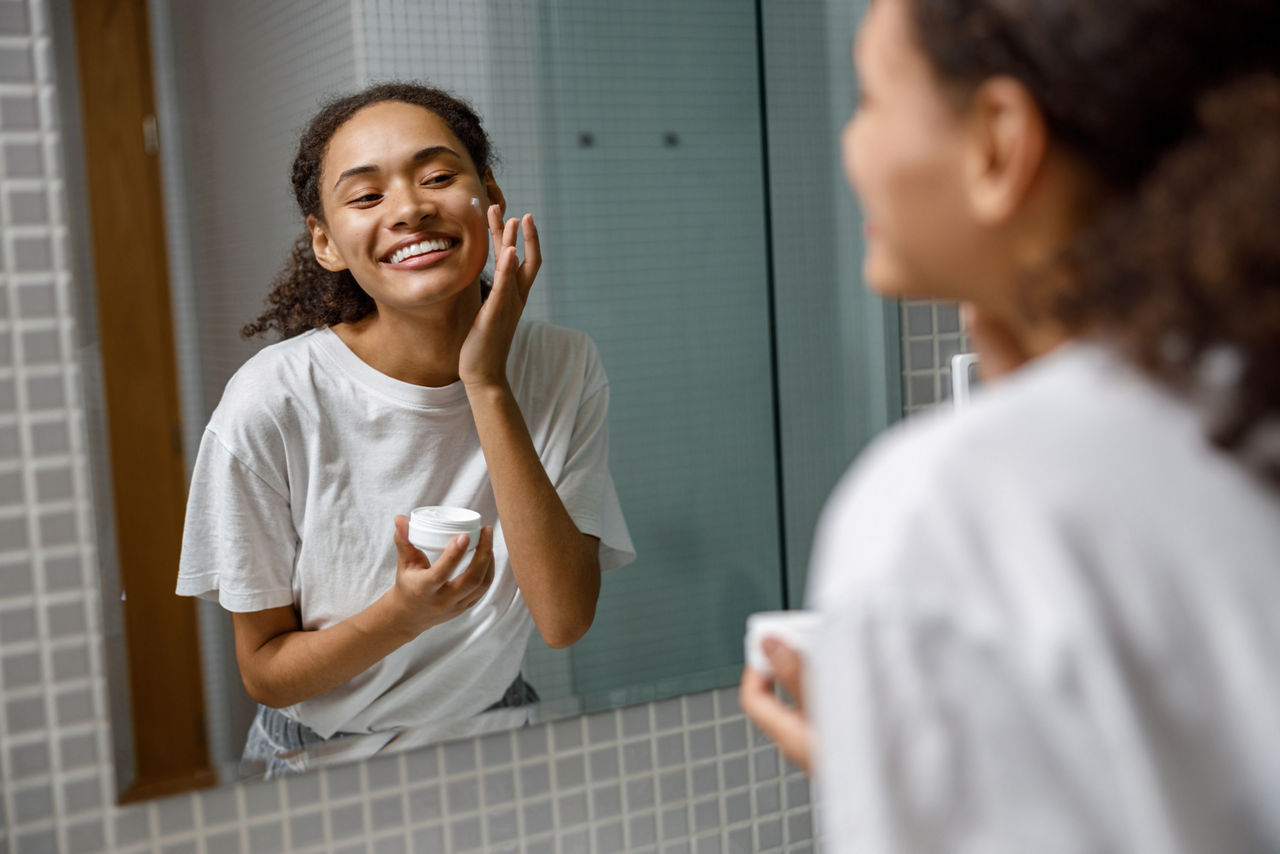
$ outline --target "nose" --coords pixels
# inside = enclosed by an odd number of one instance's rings
[[[435,214],[437,207],[428,194],[424,193],[413,182],[405,182],[389,190],[387,210],[392,220],[392,227],[415,227]]]

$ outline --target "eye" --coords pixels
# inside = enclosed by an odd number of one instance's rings
[[[435,173],[424,177],[421,183],[424,186],[437,186],[446,184],[456,177],[456,173],[441,172],[443,173]]]
[[[362,207],[367,207],[377,203],[381,198],[381,194],[370,192],[352,199],[347,204]]]

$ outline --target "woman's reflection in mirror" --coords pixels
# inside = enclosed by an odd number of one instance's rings
[[[521,317],[542,258],[532,215],[503,220],[507,204],[494,175],[490,143],[473,109],[444,91],[412,83],[387,83],[326,103],[303,132],[289,177],[307,229],[269,293],[266,310],[244,334],[276,333],[282,338],[248,360],[230,380],[202,438],[191,484],[177,593],[215,599],[232,614],[237,662],[245,688],[260,707],[245,747],[244,766],[274,775],[291,767],[279,757],[335,736],[448,726],[493,709],[537,699],[520,677],[521,658],[534,627],[551,647],[566,647],[581,638],[593,621],[602,572],[635,557],[607,465],[608,382],[594,346],[587,335]],[[485,523],[475,544],[461,534],[432,562],[409,541],[407,512],[431,504],[477,510]],[[495,258],[492,279],[484,273],[492,240]]]

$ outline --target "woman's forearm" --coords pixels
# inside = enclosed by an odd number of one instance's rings
[[[493,488],[514,575],[541,636],[551,647],[567,647],[586,633],[593,621],[600,588],[598,540],[581,533],[561,501],[539,458],[516,400],[505,384],[466,388]]]

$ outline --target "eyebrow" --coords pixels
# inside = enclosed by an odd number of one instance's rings
[[[448,154],[458,159],[462,159],[457,152],[447,146],[435,145],[422,149],[413,155],[410,162],[416,164],[442,154]],[[358,175],[378,172],[379,168],[374,165],[362,165],[348,169],[341,173],[333,185],[334,190],[348,178]]]

